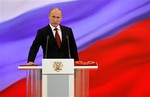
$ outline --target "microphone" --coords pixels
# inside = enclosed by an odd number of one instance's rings
[[[47,55],[48,47],[49,35],[47,36],[46,47],[45,58],[47,58]]]
[[[66,35],[68,47],[68,52],[69,58],[71,58],[70,49],[69,41],[69,37],[70,36]]]

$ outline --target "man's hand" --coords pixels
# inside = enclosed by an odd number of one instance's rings
[[[37,65],[33,62],[29,62],[25,65]]]

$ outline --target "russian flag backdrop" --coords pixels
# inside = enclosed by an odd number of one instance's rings
[[[11,97],[13,94],[13,97],[25,97],[25,83],[25,77],[26,71],[18,71],[18,65],[24,64],[27,62],[28,52],[34,38],[36,34],[38,29],[48,24],[48,13],[51,8],[55,7],[59,7],[63,12],[63,19],[61,24],[71,27],[73,30],[77,45],[78,49],[79,55],[80,60],[86,61],[91,60],[97,61],[99,68],[98,70],[90,70],[90,97],[150,97],[150,30],[150,0],[0,0],[0,97]],[[35,63],[41,65],[42,53],[41,48],[36,58]]]

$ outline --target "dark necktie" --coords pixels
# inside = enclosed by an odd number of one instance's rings
[[[55,35],[55,39],[59,48],[60,48],[61,44],[60,36],[59,36],[58,32],[58,28],[53,29],[56,31]]]

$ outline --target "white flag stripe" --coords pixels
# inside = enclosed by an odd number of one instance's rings
[[[16,17],[28,11],[33,10],[37,8],[38,8],[51,4],[63,2],[76,1],[74,0],[1,0],[0,3],[0,22],[2,22],[7,21]]]

